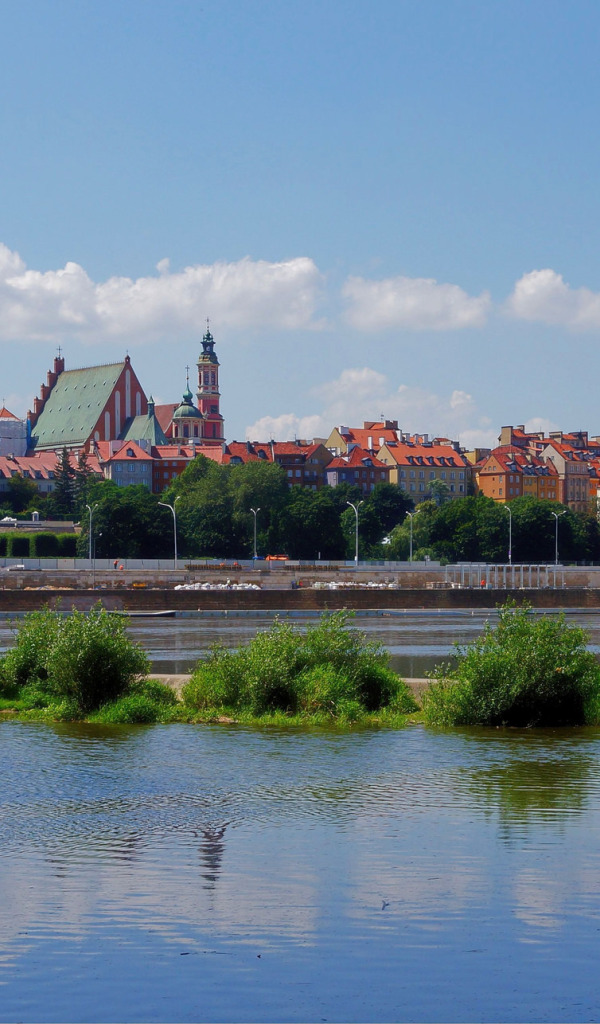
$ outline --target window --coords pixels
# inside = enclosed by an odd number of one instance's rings
[[[300,469],[296,469],[295,474],[297,478],[300,478],[302,475],[302,470]]]
[[[459,484],[459,492],[463,492],[464,490],[464,486],[463,484]]]
[[[464,471],[460,471],[459,474],[459,479],[462,480],[464,479]]]
[[[420,470],[419,473],[419,478],[424,480],[425,474],[423,470]]]
[[[441,479],[444,480],[446,479],[446,472],[444,471],[442,471],[440,475]]]
[[[434,472],[433,470],[429,472],[429,478],[430,480],[435,479],[435,470]]]
[[[450,479],[453,480],[455,479],[455,475],[456,475],[454,471],[450,472]]]
[[[413,492],[415,491],[415,485],[416,484],[412,483],[410,485],[410,491]]]
[[[424,483],[420,483],[419,486],[419,491],[422,492],[424,491],[425,487]]]
[[[288,477],[293,477],[293,470],[289,469],[287,472]]]
[[[410,470],[409,475],[411,479],[414,479],[415,477],[415,472],[414,470]]]
[[[400,476],[401,478],[405,478],[406,476],[406,471],[403,469],[401,469],[400,472]]]

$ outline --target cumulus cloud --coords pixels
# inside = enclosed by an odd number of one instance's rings
[[[573,288],[565,282],[562,275],[551,269],[541,269],[524,274],[517,283],[507,303],[508,312],[523,320],[540,322],[550,325],[562,326],[574,330],[598,330],[600,326],[600,295],[585,287]]]
[[[281,262],[245,259],[236,262],[189,266],[179,272],[171,272],[168,259],[161,260],[157,266],[157,275],[138,278],[114,277],[102,282],[94,282],[80,265],[69,261],[64,268],[44,272],[28,269],[19,256],[0,243],[0,338],[7,340],[62,340],[66,335],[91,343],[103,338],[123,338],[133,342],[174,336],[202,330],[207,314],[223,329],[297,330],[318,326],[314,317],[322,286],[321,274],[311,258],[300,257]]]
[[[368,367],[345,369],[338,378],[314,389],[311,394],[323,404],[322,412],[303,418],[292,413],[262,417],[246,429],[246,440],[289,440],[295,436],[301,438],[328,437],[334,427],[342,425],[359,426],[366,420],[391,419],[398,420],[399,428],[407,432],[428,433],[432,436],[446,436],[459,441],[466,447],[483,446],[491,447],[497,444],[497,431],[492,428],[489,418],[480,411],[471,395],[459,389],[442,396],[428,390],[403,384],[395,389],[386,376]]]
[[[453,284],[440,283],[432,279],[399,276],[378,281],[357,277],[349,277],[343,287],[342,293],[348,304],[345,316],[348,323],[356,329],[373,331],[396,329],[421,330],[451,330],[484,326],[491,303],[489,294],[485,292],[477,297],[469,296],[462,288]]]

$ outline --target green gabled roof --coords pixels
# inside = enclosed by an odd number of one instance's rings
[[[32,431],[32,443],[37,449],[52,448],[82,444],[89,438],[125,365],[125,362],[65,371],[60,374]]]
[[[142,440],[147,440],[152,445],[164,445],[170,443],[163,431],[155,415],[150,413],[146,415],[140,415],[132,418],[125,423],[124,428],[120,436],[121,440],[138,442]],[[153,410],[153,403],[151,407]]]

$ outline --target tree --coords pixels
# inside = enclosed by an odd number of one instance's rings
[[[158,506],[158,496],[152,495],[144,485],[138,485],[121,488],[108,480],[92,485],[89,500],[99,503],[93,518],[96,556],[100,558],[167,558],[173,556],[173,532],[172,517],[169,510]],[[78,553],[83,557],[87,556],[89,541],[89,517],[82,520],[82,532],[78,539]]]
[[[346,542],[343,534],[337,507],[331,493],[332,487],[314,491],[299,487],[293,487],[286,510],[286,528],[285,549],[290,558],[307,559],[339,559],[345,556]]]
[[[75,479],[75,472],[71,465],[68,450],[64,446],[55,471],[55,484],[54,489],[47,502],[50,511],[58,518],[67,518],[74,513]]]
[[[37,488],[33,480],[24,477],[19,474],[16,474],[8,480],[8,492],[7,497],[13,512],[20,512],[25,510],[33,504],[39,503],[39,497]]]
[[[79,518],[83,514],[86,504],[89,504],[89,490],[94,478],[94,475],[88,464],[87,453],[83,449],[79,454],[77,461],[77,467],[74,472],[73,485],[73,492],[74,508]]]

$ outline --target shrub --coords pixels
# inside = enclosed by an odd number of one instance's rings
[[[332,716],[353,721],[367,712],[376,711],[394,703],[397,713],[410,713],[417,708],[408,688],[388,667],[388,655],[378,644],[368,643],[362,633],[347,626],[347,613],[324,616],[317,626],[309,628],[304,634],[290,624],[276,620],[270,629],[257,634],[248,647],[232,652],[220,647],[213,649],[210,658],[198,665],[182,694],[187,707],[201,711],[213,709],[248,712],[258,718],[279,711],[288,715],[315,716]]]
[[[133,685],[139,676],[147,673],[149,665],[145,653],[127,638],[123,621],[97,606],[87,614],[75,611],[65,617],[47,609],[27,615],[17,631],[15,644],[0,663],[0,677],[6,693],[25,688],[32,694],[45,694],[46,702],[67,701],[84,713],[94,710],[104,703],[120,697]]]
[[[7,538],[7,557],[20,558],[25,558],[29,557],[30,551],[30,539],[28,535],[15,533],[10,533]]]
[[[458,648],[458,663],[454,669],[442,666],[436,672],[435,680],[423,697],[424,720],[432,725],[555,726],[597,721],[600,713],[600,668],[593,654],[585,649],[588,636],[584,630],[567,625],[563,615],[534,617],[529,606],[517,607],[514,602],[508,602],[500,611],[500,621],[494,629],[488,624],[483,635],[467,648]]]
[[[149,664],[146,654],[126,636],[124,623],[119,617],[110,615],[103,609],[98,607],[85,614],[74,610],[63,622],[49,659],[49,677],[54,691],[62,696],[74,699],[82,711],[89,712],[106,702],[120,697],[138,676],[148,672]]]
[[[7,535],[3,532],[0,536],[0,557],[5,557],[7,552]]]
[[[155,723],[161,720],[165,706],[140,693],[137,694],[129,694],[115,701],[100,708],[94,716],[94,721],[104,724],[133,724],[137,723],[148,724]]]
[[[55,557],[58,553],[58,538],[56,534],[49,532],[42,532],[31,535],[30,540],[30,556],[39,558],[48,557]]]
[[[57,550],[57,557],[66,558],[72,558],[76,557],[77,549],[77,535],[68,533],[56,534],[58,547]]]
[[[49,655],[55,644],[62,619],[58,614],[46,608],[26,615],[16,631],[16,642],[1,661],[0,681],[4,692],[10,691],[10,696],[16,690],[27,685],[47,684]]]

